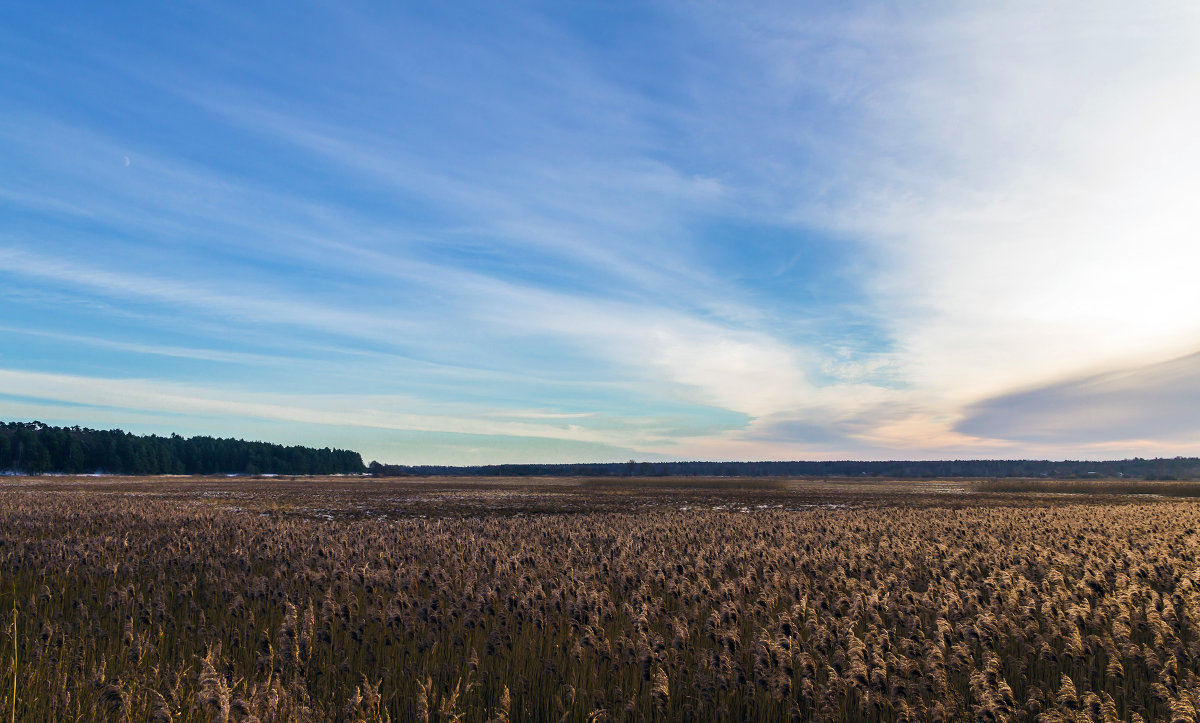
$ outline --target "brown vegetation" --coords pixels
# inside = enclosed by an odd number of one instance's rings
[[[1200,503],[1177,500],[1040,501],[1027,495],[974,494],[971,487],[836,487],[820,503],[821,488],[785,485],[739,491],[735,482],[686,490],[558,484],[465,484],[184,480],[20,480],[0,488],[0,604],[17,622],[0,636],[0,675],[17,686],[0,694],[0,710],[21,720],[208,721],[836,720],[1187,721],[1200,719]]]

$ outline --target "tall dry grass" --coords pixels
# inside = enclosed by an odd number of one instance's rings
[[[421,519],[330,521],[285,511],[252,511],[187,497],[10,489],[0,496],[0,589],[15,589],[13,622],[3,642],[22,652],[3,672],[21,685],[0,702],[16,720],[209,721],[575,721],[624,720],[1037,721],[1196,720],[1200,713],[1200,504],[1184,501],[1112,505],[769,510],[747,513],[706,509]]]

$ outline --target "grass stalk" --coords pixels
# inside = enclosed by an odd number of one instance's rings
[[[18,675],[17,671],[18,661],[18,645],[17,638],[18,626],[17,622],[18,614],[16,588],[14,579],[13,600],[13,607],[12,630],[13,652],[12,689],[11,714],[10,723],[15,723],[16,719],[17,691]]]

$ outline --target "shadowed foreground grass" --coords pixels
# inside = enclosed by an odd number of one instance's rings
[[[971,486],[897,488],[880,499],[880,485],[834,488],[826,504],[815,485],[738,489],[736,482],[678,490],[628,486],[613,490],[544,480],[528,486],[324,481],[15,480],[0,489],[0,610],[17,609],[15,670],[11,626],[0,636],[0,673],[6,683],[16,677],[15,718],[29,721],[740,720],[1195,720],[1200,703],[1200,539],[1200,504],[1179,499],[1042,502],[1028,495],[973,494]],[[5,684],[0,709],[6,719],[15,703]]]

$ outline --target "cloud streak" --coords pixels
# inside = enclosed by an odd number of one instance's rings
[[[1200,352],[1168,361],[1137,367],[1120,369],[988,399],[966,408],[966,417],[956,425],[962,433],[978,437],[1002,439],[1020,443],[1081,445],[1096,444],[1133,448],[1148,441],[1174,443],[1187,448],[1200,442],[1200,416],[1195,412],[1200,406]]]
[[[287,395],[183,385],[140,379],[97,378],[0,369],[0,389],[24,398],[68,404],[184,416],[231,417],[317,425],[492,436],[531,437],[622,446],[637,441],[644,433],[654,437],[654,430],[635,420],[623,420],[612,433],[567,422],[583,415],[550,414],[541,410],[469,411],[459,415],[414,413],[406,410],[426,406],[418,400],[376,395],[353,396],[340,394]]]

